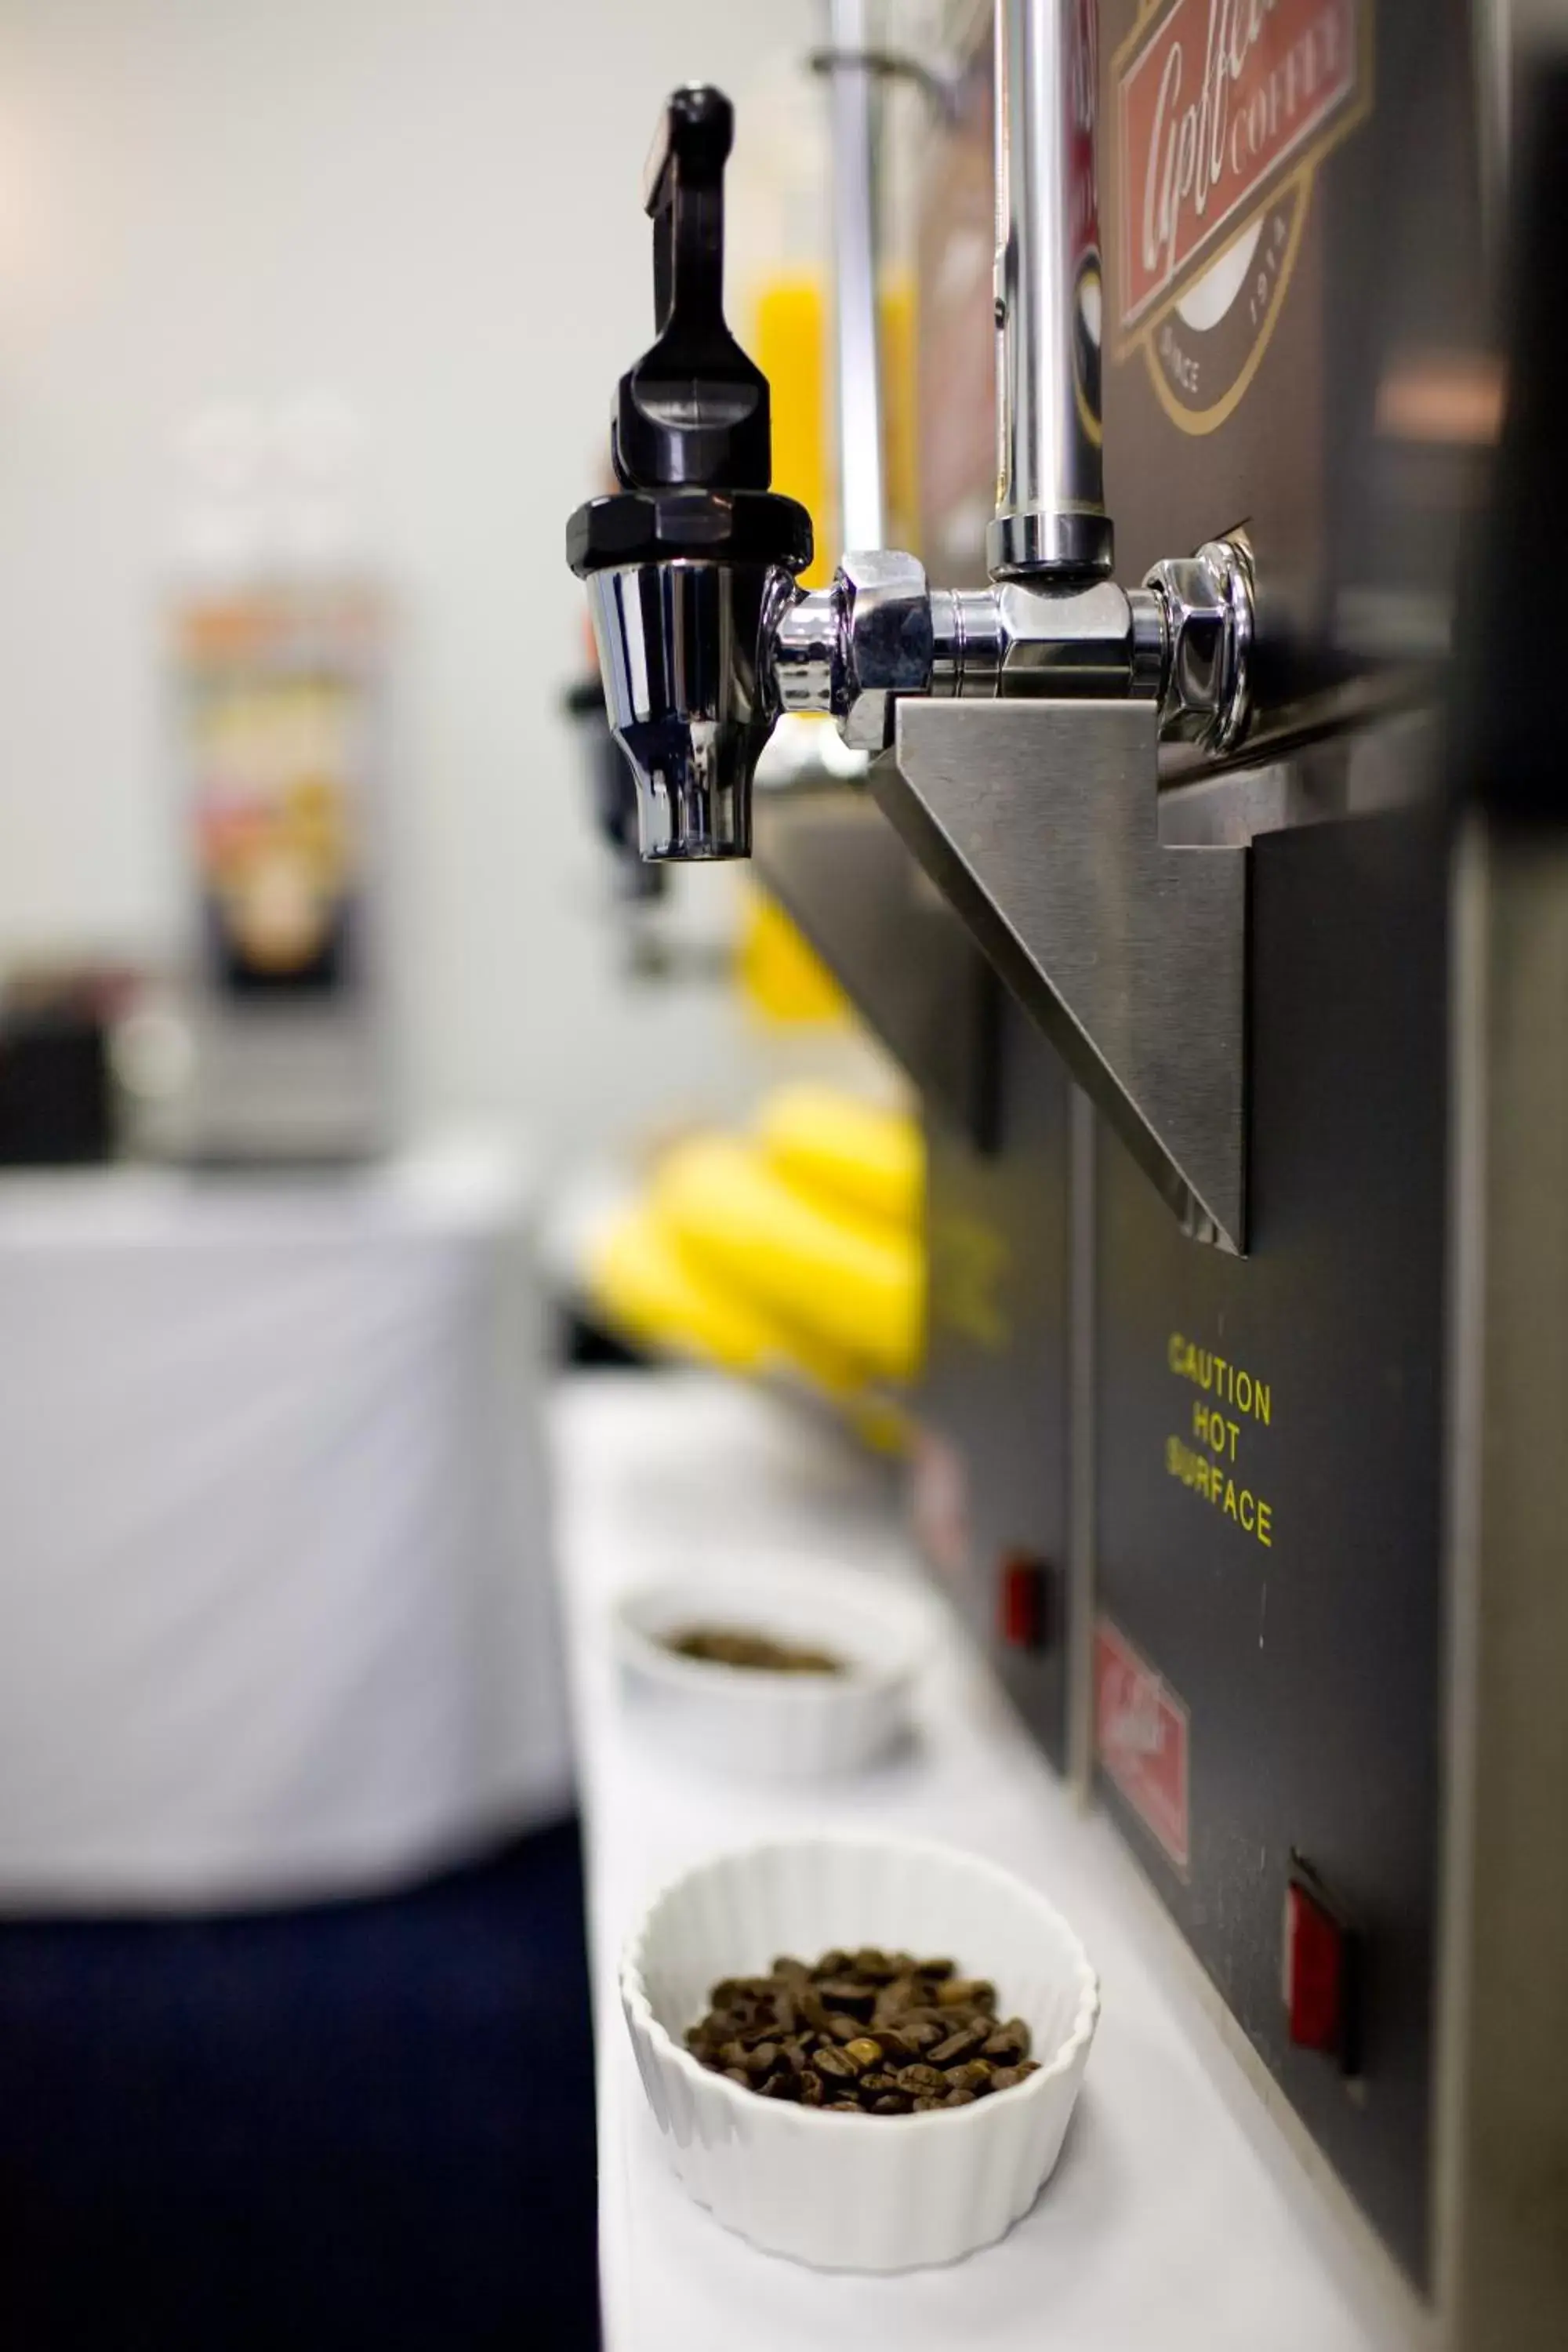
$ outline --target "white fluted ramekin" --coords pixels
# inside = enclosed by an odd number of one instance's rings
[[[760,2246],[821,2268],[892,2272],[950,2262],[999,2239],[1029,2207],[1057,2163],[1100,2013],[1098,1980],[1079,1941],[1049,1901],[997,1866],[952,1848],[915,1841],[815,1836],[759,1845],[702,1864],[659,1895],[624,1954],[620,1992],[639,2071],[673,2167],[692,2196],[723,2223]],[[1000,2013],[1026,2020],[1041,2070],[1018,2086],[961,2107],[887,2118],[818,2111],[762,2097],[700,2066],[683,2046],[684,2031],[705,2012],[711,1986],[725,1976],[761,1972],[786,1952],[813,1961],[824,1949],[868,1946],[952,1956],[963,1971],[995,1982]]]
[[[895,1745],[907,1728],[915,1681],[932,1642],[933,1605],[923,1594],[880,1574],[787,1559],[748,1566],[743,1576],[708,1571],[663,1578],[621,1595],[612,1612],[612,1635],[627,1703],[661,1740],[695,1761],[723,1772],[795,1780],[822,1778],[859,1769]],[[826,1650],[842,1658],[847,1670],[838,1675],[766,1672],[689,1658],[668,1649],[663,1637],[702,1623],[730,1626]]]

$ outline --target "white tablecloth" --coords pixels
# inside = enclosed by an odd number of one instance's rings
[[[216,1904],[345,1892],[399,1877],[491,1832],[560,1811],[570,1787],[538,1420],[540,1365],[527,1184],[506,1153],[449,1148],[359,1171],[266,1181],[132,1170],[0,1180],[0,1902],[10,1907]]]

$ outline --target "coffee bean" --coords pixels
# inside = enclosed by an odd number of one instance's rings
[[[742,2068],[732,2066],[723,2069],[726,2078],[747,2089],[751,2088],[751,2078]]]
[[[856,2100],[836,2100],[826,2104],[824,2111],[855,2114],[859,2114],[863,2111]]]
[[[945,2103],[943,2099],[927,2095],[920,2095],[915,2097],[913,2103],[913,2112],[932,2112]]]
[[[905,2063],[918,2055],[916,2048],[898,2029],[887,2025],[874,2026],[869,2039],[875,2040],[885,2060],[899,2063]]]
[[[961,2028],[929,2053],[931,2063],[943,2069],[967,2060],[976,2053],[988,2037],[984,2028],[976,2024]]]
[[[843,2045],[862,2036],[866,2021],[841,2012],[828,2011],[825,2013],[825,2028],[834,2040]]]
[[[823,2076],[814,2069],[808,2068],[803,2071],[800,2079],[800,2095],[802,2105],[820,2107],[824,2103],[825,2090]]]
[[[833,2010],[868,2020],[875,2005],[876,1987],[861,1983],[850,1978],[841,1977],[820,1981],[819,1989],[822,1999]]]
[[[921,1960],[916,1963],[913,1972],[917,1976],[941,1981],[953,1975],[956,1965],[952,1958],[939,1958]]]
[[[926,2063],[917,2062],[901,2068],[900,2078],[905,2087],[933,2095],[945,2093],[950,2086],[948,2078],[940,2069]]]
[[[937,1997],[939,2005],[945,2010],[959,2004],[989,2011],[994,2008],[995,1997],[994,1987],[985,1980],[951,1978],[941,1985]]]
[[[984,2045],[983,2055],[1006,2065],[1013,2065],[1026,2053],[1027,2046],[1027,2032],[1026,2027],[1019,2034],[1011,2024],[998,2029],[988,2037]]]
[[[840,1976],[850,1965],[849,1955],[836,1948],[824,1954],[810,1972],[812,1978],[819,1981],[823,1979]]]
[[[974,2103],[974,2094],[970,2090],[962,2087],[952,2090],[942,2102],[942,2105],[949,2108],[957,2107]]]
[[[853,2060],[836,2045],[827,2045],[815,2053],[814,2063],[815,2071],[826,2082],[856,2081],[860,2071]]]
[[[864,2073],[867,2069],[879,2066],[882,2059],[882,2052],[877,2041],[868,2038],[856,2038],[844,2046],[843,2055],[856,2067],[857,2073]]]
[[[778,2045],[771,2041],[765,2041],[750,2048],[743,2062],[747,2073],[754,2079],[760,2080],[769,2074],[779,2062],[781,2054]]]
[[[876,2115],[885,2116],[907,2114],[912,2110],[913,2100],[901,2091],[882,2095],[873,2102],[870,2111]]]
[[[978,2059],[951,2069],[946,2078],[952,2087],[969,2089],[977,2097],[986,2095],[994,2087],[994,2069],[986,2060]]]
[[[872,2099],[895,2093],[903,2093],[906,2087],[896,2074],[879,2069],[874,2069],[865,2074],[860,2079],[858,2092],[862,2099]]]
[[[874,1984],[885,1984],[896,1979],[900,1972],[901,1960],[900,1956],[889,1957],[887,1953],[873,1948],[863,1948],[853,1956],[852,1966],[855,1975]]]
[[[902,1975],[882,1986],[877,1995],[873,2011],[874,2021],[879,2023],[894,2021],[913,2004],[915,1980],[911,1976]]]

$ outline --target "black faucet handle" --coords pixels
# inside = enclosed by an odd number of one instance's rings
[[[768,383],[730,332],[723,312],[723,173],[733,142],[733,109],[722,91],[696,84],[675,91],[664,110],[645,179],[645,205],[654,222],[654,279],[657,341],[619,383],[611,449],[617,478],[629,489],[653,491],[685,488],[766,491],[772,477]]]

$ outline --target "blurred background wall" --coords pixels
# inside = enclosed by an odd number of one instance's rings
[[[208,402],[278,403],[323,388],[352,403],[364,431],[367,540],[396,595],[401,978],[414,1118],[500,1115],[563,1158],[652,1108],[723,1108],[750,1090],[750,1047],[731,992],[676,985],[637,991],[618,974],[603,915],[604,875],[557,698],[581,665],[582,593],[562,562],[563,519],[602,467],[609,394],[650,326],[648,235],[637,204],[641,164],[661,96],[696,74],[742,92],[767,52],[813,38],[815,11],[761,0],[0,0],[0,958],[84,945],[143,960],[173,951],[181,903],[161,633],[184,493],[180,436]]]

